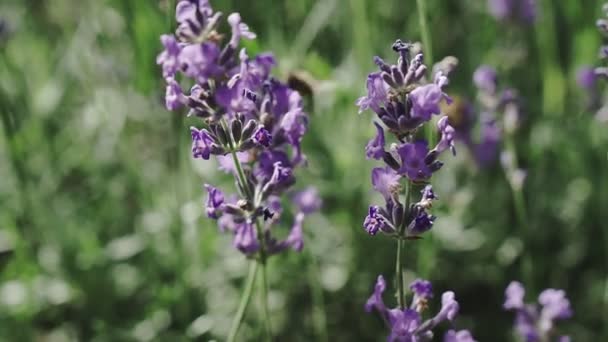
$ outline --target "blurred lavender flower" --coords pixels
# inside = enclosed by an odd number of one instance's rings
[[[373,292],[365,304],[365,311],[370,312],[373,310],[377,311],[381,316],[390,330],[388,341],[402,342],[421,341],[430,341],[433,336],[433,329],[441,323],[445,321],[453,321],[458,313],[459,309],[459,305],[453,292],[449,291],[443,293],[439,312],[424,319],[425,313],[428,309],[427,301],[433,297],[432,286],[429,281],[418,279],[413,282],[409,287],[414,293],[411,303],[403,308],[399,308],[389,309],[385,304],[382,298],[383,293],[386,289],[386,282],[381,274],[377,279]],[[468,331],[457,332],[448,333],[445,338],[445,342],[475,342]]]
[[[293,201],[301,213],[308,215],[313,213],[319,211],[322,206],[322,201],[315,187],[310,186],[296,193],[293,197]]]
[[[476,341],[468,330],[462,330],[458,331],[452,330],[448,330],[444,336],[444,342],[476,342]]]
[[[522,284],[516,281],[510,283],[505,292],[505,301],[502,307],[507,310],[514,311],[516,315],[515,326],[517,332],[526,342],[549,341],[555,336],[555,325],[556,321],[570,318],[572,314],[570,303],[563,290],[549,289],[544,290],[538,297],[538,301],[540,305],[526,304],[524,303],[525,290]],[[569,336],[560,336],[553,340],[559,342],[569,340]]]
[[[466,146],[470,154],[480,167],[487,167],[498,159],[501,144],[503,139],[512,138],[521,125],[522,119],[522,105],[518,93],[513,89],[509,88],[501,89],[496,71],[492,66],[482,65],[473,73],[473,82],[477,89],[477,102],[473,104],[464,99],[456,97],[454,103],[446,108],[448,115],[448,121],[452,128],[445,128],[439,127],[442,133],[442,141],[459,141]],[[514,170],[506,169],[508,173],[512,174]],[[445,144],[439,148],[446,149]]]
[[[579,86],[588,95],[585,104],[586,109],[596,113],[596,119],[601,122],[608,122],[608,104],[603,102],[598,85],[598,81],[601,79],[605,80],[608,79],[608,67],[604,66],[599,66],[594,68],[590,66],[583,66],[578,71],[576,77],[576,81]],[[603,5],[603,10],[605,17],[597,20],[595,25],[604,37],[608,37],[608,3]],[[598,54],[601,60],[605,61],[608,60],[608,45],[604,45],[600,47]]]
[[[507,21],[518,22],[524,24],[533,24],[537,16],[537,7],[536,0],[488,0],[488,10],[491,15],[498,20],[503,21]]]
[[[203,128],[191,127],[193,157],[208,160],[213,156],[217,157],[220,169],[231,173],[237,179],[238,195],[225,195],[221,190],[206,184],[208,196],[205,208],[208,217],[218,220],[219,229],[234,234],[233,246],[249,257],[258,257],[263,261],[266,256],[284,251],[289,248],[300,252],[303,246],[302,227],[304,216],[320,209],[321,203],[315,190],[311,188],[292,196],[298,210],[290,233],[281,241],[271,234],[272,226],[279,223],[282,209],[279,198],[288,191],[295,182],[294,170],[306,161],[300,146],[308,124],[301,97],[298,93],[270,76],[271,69],[277,64],[272,54],[264,53],[251,57],[239,45],[242,39],[256,39],[255,35],[237,12],[230,14],[227,19],[232,34],[226,44],[217,30],[222,13],[214,12],[208,0],[178,1],[176,8],[177,28],[175,34],[161,35],[163,51],[156,57],[166,83],[166,107],[170,110],[188,109],[188,115],[200,118]],[[184,94],[179,81],[195,82],[188,94]]]
[[[594,88],[596,84],[597,76],[595,72],[595,68],[591,66],[583,66],[577,70],[577,75],[576,79],[578,86],[585,90],[590,90]]]
[[[473,80],[474,84],[479,90],[492,94],[496,92],[498,85],[497,72],[492,66],[482,65],[474,72],[473,76]]]

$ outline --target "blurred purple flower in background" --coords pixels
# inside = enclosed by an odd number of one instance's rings
[[[519,22],[523,24],[533,24],[537,17],[537,7],[536,0],[488,0],[488,10],[491,15],[498,20],[507,21]]]
[[[569,319],[573,313],[565,293],[563,290],[549,289],[542,291],[538,298],[538,305],[524,303],[525,290],[522,284],[516,281],[510,283],[505,292],[505,301],[503,305],[504,309],[514,311],[516,315],[515,324],[515,328],[519,335],[527,342],[550,341],[552,337],[555,337],[555,321]],[[569,336],[560,336],[551,341],[569,341]]]

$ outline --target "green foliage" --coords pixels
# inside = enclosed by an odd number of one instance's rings
[[[230,247],[230,243],[202,213],[203,182],[232,186],[231,180],[215,170],[214,162],[193,161],[189,154],[188,119],[164,109],[161,76],[154,59],[161,48],[157,37],[174,25],[171,1],[7,1],[0,3],[0,18],[8,23],[9,35],[0,41],[0,263],[0,341],[67,340],[102,341],[167,341],[225,339],[246,273],[246,260]],[[577,341],[608,340],[608,217],[607,128],[582,109],[581,94],[572,81],[578,66],[595,63],[600,40],[592,25],[600,13],[600,2],[542,1],[541,23],[529,28],[503,26],[485,14],[485,1],[427,1],[435,59],[454,54],[461,62],[450,86],[450,93],[472,98],[471,74],[480,63],[496,65],[505,83],[518,89],[526,98],[526,119],[516,141],[522,166],[529,171],[524,192],[528,219],[525,227],[518,223],[511,191],[500,166],[477,170],[464,149],[438,175],[436,186],[441,198],[436,211],[439,217],[431,237],[407,246],[407,278],[422,275],[434,282],[436,291],[455,290],[463,311],[458,325],[472,329],[479,341],[509,341],[512,316],[501,310],[503,290],[511,279],[525,280],[531,301],[546,286],[566,289],[575,309],[574,319],[563,327]],[[269,264],[271,314],[278,341],[321,341],[326,333],[331,341],[380,341],[386,336],[381,320],[362,311],[377,274],[393,274],[395,242],[365,235],[361,225],[368,204],[379,199],[372,193],[368,175],[374,163],[364,158],[363,147],[373,133],[370,113],[358,114],[354,102],[364,91],[365,74],[373,70],[372,55],[390,56],[390,43],[396,38],[421,40],[414,2],[346,0],[254,1],[215,0],[212,4],[224,13],[238,10],[260,38],[249,46],[253,51],[274,50],[280,62],[279,77],[301,69],[315,77],[310,129],[304,144],[310,167],[298,176],[299,185],[315,184],[324,198],[324,209],[306,222],[307,237],[305,253],[279,256]],[[260,308],[255,299],[241,331],[242,340],[257,341],[263,335]]]

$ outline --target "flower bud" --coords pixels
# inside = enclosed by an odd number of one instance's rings
[[[240,140],[241,142],[242,132],[242,123],[240,120],[236,119],[234,119],[231,124],[231,130],[234,141],[238,143]]]

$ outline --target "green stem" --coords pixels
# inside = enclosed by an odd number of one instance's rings
[[[316,341],[323,342],[328,342],[329,340],[327,328],[327,320],[325,310],[325,303],[323,289],[319,281],[320,276],[318,261],[310,249],[308,249],[310,257],[309,268],[308,267],[311,290],[311,295],[313,303],[313,327],[315,331]]]
[[[425,54],[425,63],[432,68],[433,58],[432,44],[430,32],[428,25],[427,19],[426,0],[417,0],[417,5],[419,21],[420,29],[424,48],[423,50]]]
[[[260,219],[256,219],[255,226],[257,234],[257,239],[260,244],[259,257],[256,262],[261,268],[261,278],[262,284],[261,289],[262,303],[264,314],[265,328],[268,341],[272,341],[272,332],[270,322],[270,317],[268,307],[268,287],[266,271],[266,263],[267,257],[266,252],[264,232],[259,220]],[[226,122],[223,118],[220,122],[226,133],[230,134],[229,147],[237,173],[237,180],[241,188],[248,200],[254,201],[253,195],[250,190],[241,164],[236,153],[236,143],[229,130]]]
[[[405,229],[405,223],[400,227],[398,227],[399,231],[399,237],[397,242],[396,271],[398,294],[398,304],[401,309],[405,309],[405,292],[402,261],[404,251],[405,241],[403,238]],[[405,185],[404,194],[404,215],[408,216],[409,212],[410,200],[411,184],[408,180]]]
[[[401,309],[405,309],[405,291],[403,281],[403,267],[401,263],[402,257],[402,252],[404,245],[405,241],[400,237],[397,241],[397,246],[396,269],[397,284],[398,292],[398,304]]]
[[[227,124],[223,118],[220,122],[223,128],[226,133],[230,134],[230,138],[229,143],[230,150],[237,173],[238,181],[241,188],[245,193],[244,195],[250,200],[253,201],[252,195],[249,190],[244,172],[240,162],[238,159],[236,152],[236,144],[233,139]]]
[[[523,192],[523,187],[514,187],[510,179],[508,179],[509,185],[510,185],[517,222],[522,240],[525,240],[525,236],[527,235],[527,214],[525,200]],[[520,271],[524,280],[529,288],[534,289],[533,278],[533,266],[532,261],[526,249],[526,246],[523,246],[520,268]],[[512,169],[516,171],[519,167],[518,161],[517,150],[513,135],[508,134],[505,141],[507,151],[511,154],[513,161]],[[509,178],[508,170],[505,170],[506,176]]]
[[[252,292],[254,287],[258,263],[256,262],[251,262],[248,275],[246,280],[246,284],[243,292],[237,312],[232,322],[230,330],[228,335],[227,342],[234,342],[236,337],[249,303],[251,298]]]
[[[268,305],[268,286],[266,270],[266,262],[259,262],[262,268],[260,273],[262,285],[261,283],[261,297],[263,310],[265,331],[266,333],[267,341],[272,341],[272,330],[270,320],[270,315]]]
[[[425,63],[432,71],[433,63],[433,52],[431,36],[430,31],[428,26],[427,17],[426,0],[417,0],[417,5],[418,15],[423,47],[423,51],[425,56]],[[426,130],[426,134],[430,147],[434,144],[434,125],[427,125]]]
[[[260,244],[259,257],[257,261],[260,265],[262,269],[260,273],[261,279],[261,296],[264,319],[264,324],[267,338],[268,342],[272,340],[272,331],[270,321],[270,317],[268,305],[268,285],[266,268],[267,260],[264,233],[262,226],[258,218],[255,223],[256,230],[257,234],[257,238]]]

